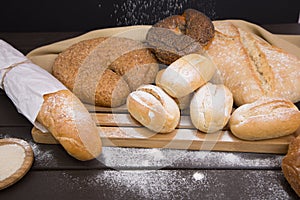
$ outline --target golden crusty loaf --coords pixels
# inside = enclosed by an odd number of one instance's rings
[[[197,90],[192,98],[190,106],[190,114],[191,120],[194,126],[199,130],[206,133],[210,133],[218,131],[224,128],[228,122],[231,115],[232,110],[233,106],[233,98],[232,94],[226,86],[222,85],[216,85],[211,83],[207,83],[201,87]]]
[[[167,133],[173,131],[179,123],[180,115],[180,111],[177,105],[173,99],[169,96],[160,88],[156,86],[152,85],[145,85],[140,87],[135,91],[129,94],[127,101],[127,107],[130,114],[138,121],[143,125],[149,129],[156,132],[163,133]]]
[[[167,67],[165,70],[156,77],[156,85],[160,87],[166,91],[169,95],[175,98],[180,98],[188,95],[193,92],[201,86],[208,82],[214,74],[216,69],[214,65],[208,57],[198,54],[190,54],[180,58]]]
[[[203,48],[207,46],[210,42],[214,35],[214,27],[212,22],[207,16],[200,12],[196,10],[192,9],[188,9],[184,11],[183,15],[173,15],[166,18],[158,22],[151,27],[147,34],[146,39],[147,43],[152,47],[155,54],[160,61],[165,64],[170,64],[182,56],[193,53],[203,52]]]
[[[215,64],[218,70],[212,81],[220,83],[220,82],[227,86],[233,94],[235,103],[237,106],[253,102],[262,96],[277,97],[281,97],[286,98],[295,103],[300,100],[300,60],[296,58],[296,56],[289,54],[278,48],[271,45],[254,34],[247,32],[227,21],[214,21],[215,31],[215,35],[210,46],[208,48],[207,52],[212,60]]]
[[[69,154],[77,159],[82,161],[89,160],[96,158],[101,152],[101,140],[96,125],[91,116],[87,110],[81,102],[73,93],[68,90],[61,90],[57,92],[44,95],[44,101],[40,110],[37,117],[37,121],[47,128],[51,133],[59,142],[65,149]]]
[[[259,140],[266,139],[275,138],[291,134],[297,130],[300,125],[300,113],[297,107],[290,101],[285,99],[279,98],[273,98],[263,97],[252,103],[245,104],[237,108],[232,114],[229,124],[230,129],[233,134],[239,138],[247,140]]]
[[[53,75],[77,95],[82,101],[100,106],[115,107],[124,104],[129,93],[141,85],[154,82],[155,77],[158,70],[158,66],[157,61],[150,51],[141,42],[129,39],[116,37],[100,37],[79,42],[73,45],[58,55],[53,66]]]
[[[300,136],[298,136],[290,143],[287,155],[283,158],[281,166],[283,173],[285,177],[293,189],[297,194],[300,198]]]

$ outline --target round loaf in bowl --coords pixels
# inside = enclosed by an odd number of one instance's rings
[[[85,40],[74,44],[59,54],[55,60],[53,66],[53,75],[72,91],[84,102],[96,105],[96,106],[115,107],[119,106],[125,103],[127,97],[131,91],[133,91],[141,85],[154,82],[154,80],[159,68],[157,60],[151,52],[142,42],[130,39],[118,37],[100,37],[98,38]]]

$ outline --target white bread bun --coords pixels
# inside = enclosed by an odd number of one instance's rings
[[[216,69],[214,65],[209,58],[199,54],[190,54],[180,58],[174,62],[169,66],[166,69],[163,73],[156,77],[156,85],[160,87],[166,91],[169,95],[175,98],[180,98],[186,96],[194,91],[206,83],[211,79],[214,74]]]
[[[180,110],[183,110],[188,108],[189,107],[192,94],[188,94],[188,95],[178,98],[173,98],[177,104]],[[163,69],[159,71],[156,76],[156,82],[159,82],[161,78],[161,75],[164,73],[165,69]]]
[[[224,128],[228,122],[232,111],[233,103],[233,98],[232,94],[226,86],[222,85],[217,85],[210,83],[208,83],[203,86],[197,90],[192,98],[190,106],[190,114],[193,125],[199,130],[203,132],[208,133],[215,132]]]
[[[37,117],[37,121],[47,128],[51,133],[54,137],[64,148],[70,155],[79,160],[85,161],[93,159],[99,156],[101,152],[102,148],[101,140],[95,123],[92,118],[90,114],[85,107],[81,102],[73,93],[68,90],[61,90],[57,92],[44,95],[44,101],[40,110]]]
[[[291,101],[280,98],[266,98],[264,97],[254,102],[249,104],[245,104],[237,108],[233,113],[230,120],[229,124],[231,131],[236,137],[247,140],[259,140],[266,139],[275,138],[291,134],[295,132],[298,128],[300,124],[300,113],[298,109]]]
[[[137,91],[130,93],[127,99],[127,107],[129,112],[136,120],[149,129],[156,132],[163,133],[167,133],[173,131],[179,123],[180,115],[180,111],[175,101],[169,96],[160,88],[156,86],[152,85],[145,85],[138,88]]]

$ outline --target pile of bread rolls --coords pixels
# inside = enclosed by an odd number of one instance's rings
[[[166,69],[158,73],[155,84],[160,87],[171,97],[177,99],[192,95],[190,103],[190,117],[195,127],[201,131],[208,133],[220,130],[229,122],[229,128],[236,137],[246,140],[259,140],[279,137],[295,133],[300,125],[300,112],[294,103],[300,102],[300,61],[297,57],[271,45],[262,39],[251,33],[245,31],[231,23],[224,21],[214,22],[213,25],[202,15],[192,10],[188,10],[181,16],[172,16],[159,22],[150,29],[147,36],[148,41],[159,60],[166,64],[170,64]],[[282,162],[282,167],[284,175],[295,191],[300,197],[300,167],[299,163],[300,153],[300,135],[291,144],[288,151]],[[135,118],[139,111],[129,109],[135,103],[130,93],[127,103],[129,110]],[[155,131],[151,122],[152,117],[147,120],[145,126]],[[151,99],[145,99],[142,103],[151,107]],[[169,120],[175,118],[158,119],[160,122],[169,121],[164,126],[171,124]],[[159,101],[164,97],[160,95],[157,99],[164,108],[164,101]],[[176,128],[173,123],[169,130]],[[202,27],[206,31],[197,31]],[[158,115],[147,114],[155,118]],[[233,105],[237,108],[232,112]],[[171,112],[166,109],[163,113]]]
[[[171,112],[164,105],[163,98],[171,98],[178,102],[185,99],[184,106],[189,105],[191,121],[196,128],[205,133],[215,132],[224,128],[229,121],[229,129],[236,137],[247,140],[259,140],[280,137],[294,133],[300,125],[300,112],[294,103],[300,100],[300,89],[296,86],[300,84],[300,61],[295,57],[273,46],[251,33],[245,31],[231,23],[226,21],[211,22],[209,18],[197,11],[188,8],[182,15],[174,15],[160,21],[149,29],[145,40],[150,46],[152,51],[160,62],[166,64],[166,68],[158,72],[155,82],[155,88],[159,87],[167,95],[154,95],[148,91],[161,105],[163,109],[154,115],[151,108],[146,113],[136,108],[140,106],[150,108],[154,103],[151,98],[145,98],[146,93],[137,98],[137,92],[130,93],[127,99],[127,107],[132,116],[153,131],[166,133],[165,125],[161,125],[161,131],[155,127],[154,121],[166,122],[173,118],[177,123],[180,119],[174,118],[177,114],[173,113],[172,117],[167,119],[171,115],[165,114]],[[165,119],[156,119],[161,112]],[[172,129],[167,129],[171,131],[177,127],[172,122]],[[236,108],[232,114],[232,107]]]
[[[294,133],[300,126],[300,112],[294,104],[300,100],[300,60],[280,49],[271,45],[255,35],[246,31],[227,21],[212,21],[202,13],[192,9],[188,9],[181,15],[174,15],[162,20],[155,24],[148,30],[145,43],[123,38],[98,38],[79,42],[59,54],[53,65],[53,74],[57,78],[76,94],[82,101],[101,106],[115,107],[126,103],[129,112],[133,118],[152,131],[159,133],[168,133],[173,131],[179,123],[181,110],[189,108],[191,120],[195,128],[205,133],[211,133],[221,130],[228,124],[231,131],[236,137],[246,140],[258,140],[274,138],[288,135]],[[293,166],[295,156],[300,148],[300,139],[297,138],[283,162],[284,173],[295,190],[300,194],[299,177],[298,168]],[[167,65],[159,71],[159,64]],[[294,173],[299,178],[295,181],[292,177]]]

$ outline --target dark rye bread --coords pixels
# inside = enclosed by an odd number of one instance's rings
[[[129,93],[141,85],[154,82],[159,67],[157,61],[151,52],[145,45],[138,41],[124,38],[112,37],[100,37],[79,42],[73,45],[58,55],[53,66],[53,75],[77,95],[82,101],[100,106],[115,107],[124,104]]]
[[[153,25],[148,32],[146,38],[147,43],[152,47],[153,51],[157,57],[159,61],[165,64],[170,64],[182,56],[187,55],[193,53],[202,53],[204,47],[206,47],[214,36],[214,27],[212,22],[207,16],[200,12],[196,10],[192,9],[186,9],[182,15],[173,15],[162,20]]]
[[[228,87],[233,94],[235,103],[238,106],[253,102],[261,97],[279,97],[286,98],[295,103],[300,100],[300,60],[295,56],[283,51],[283,50],[271,45],[254,34],[247,32],[227,21],[215,21],[214,24],[216,32],[211,44],[208,47],[207,52],[211,59],[215,64],[217,68],[217,72],[211,81],[215,83],[221,83]]]

